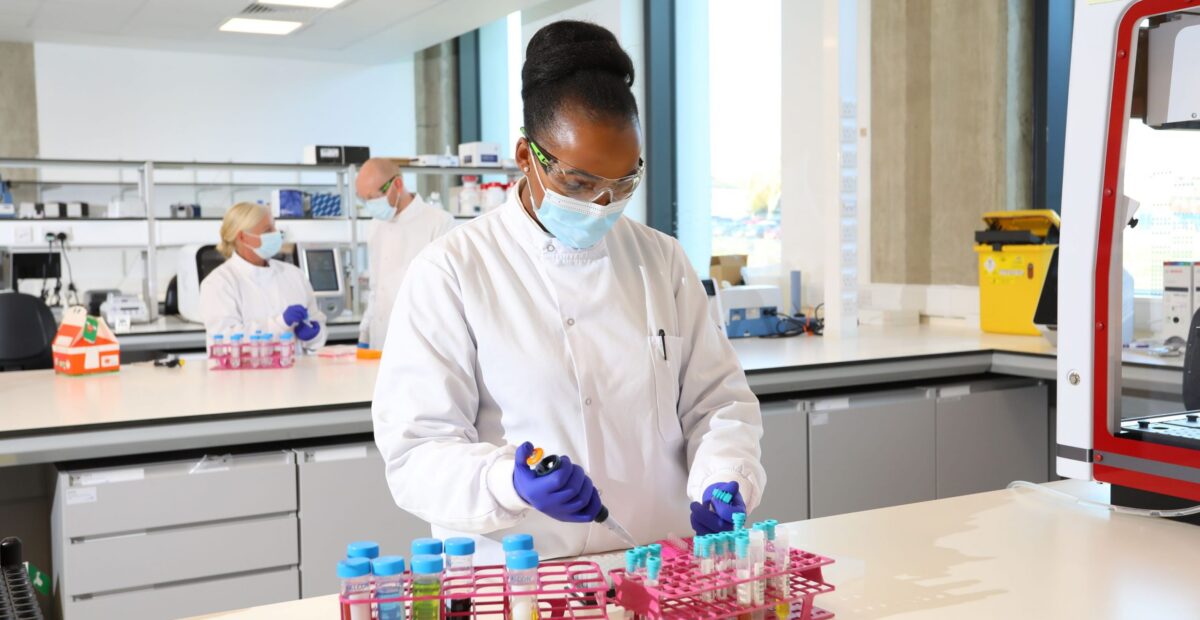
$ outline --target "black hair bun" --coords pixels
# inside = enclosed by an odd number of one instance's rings
[[[610,31],[594,23],[578,21],[559,21],[542,28],[532,38],[526,50],[526,59],[522,72],[522,92],[558,82],[582,72],[598,72],[616,77],[627,87],[631,87],[634,81],[634,69],[633,62]]]

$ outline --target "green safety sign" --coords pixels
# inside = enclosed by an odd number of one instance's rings
[[[26,568],[30,582],[36,591],[43,595],[48,596],[50,593],[50,580],[48,576],[34,565],[26,561]]]

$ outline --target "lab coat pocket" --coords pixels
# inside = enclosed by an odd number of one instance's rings
[[[676,336],[656,335],[649,338],[652,373],[652,385],[655,396],[655,416],[660,438],[669,444],[682,442],[683,436],[678,410],[678,403],[680,391],[680,375],[682,348],[682,339]]]

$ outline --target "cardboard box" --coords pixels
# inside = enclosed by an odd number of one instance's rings
[[[73,306],[66,310],[52,346],[54,366],[56,373],[70,375],[83,375],[118,371],[120,366],[119,345],[114,335],[102,318],[88,315],[84,306]]]
[[[458,148],[458,159],[462,167],[497,167],[501,165],[499,154],[499,145],[495,143],[479,142],[461,143]]]
[[[723,256],[713,256],[710,261],[710,277],[719,289],[724,281],[735,287],[744,283],[741,271],[747,264],[748,255],[725,255]]]

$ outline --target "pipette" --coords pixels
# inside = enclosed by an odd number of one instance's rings
[[[637,542],[619,522],[610,514],[608,508],[602,505],[593,521],[604,526],[626,544],[632,547],[637,547]],[[543,457],[544,451],[540,448],[536,448],[526,464],[533,468],[536,475],[541,476],[547,475],[558,469],[561,460],[556,454]]]

